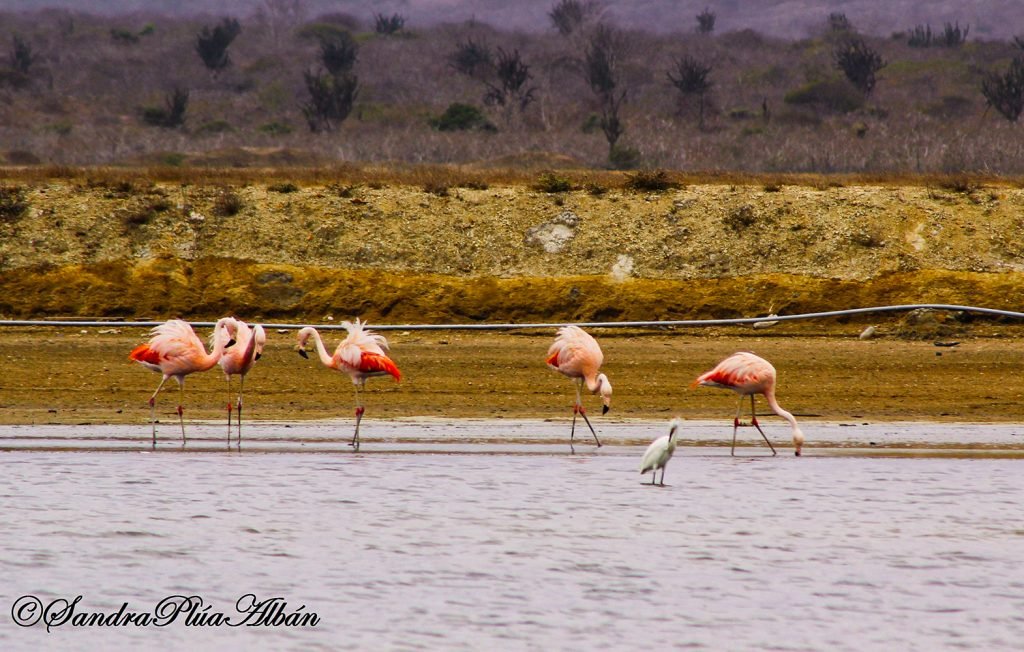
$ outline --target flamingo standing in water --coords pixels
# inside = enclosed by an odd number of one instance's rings
[[[400,370],[387,355],[388,344],[386,338],[365,328],[366,324],[357,318],[355,322],[343,321],[342,325],[348,333],[347,337],[340,343],[333,355],[329,354],[318,331],[312,327],[305,327],[299,331],[297,350],[302,357],[308,358],[305,347],[308,340],[312,335],[321,362],[325,367],[349,374],[355,387],[355,432],[351,444],[357,451],[359,447],[359,426],[365,410],[359,396],[359,388],[365,388],[366,379],[376,376],[391,375],[398,381],[402,380]]]
[[[610,407],[612,388],[606,375],[598,372],[603,362],[603,353],[595,339],[576,325],[567,325],[559,329],[555,340],[548,350],[547,365],[571,379],[576,387],[576,396],[573,410],[574,414],[569,446],[574,452],[573,441],[577,414],[582,416],[593,434],[597,447],[602,446],[587,416],[581,400],[581,389],[584,382],[591,393],[600,395],[603,403],[602,414],[606,414]]]
[[[672,457],[677,446],[677,433],[682,424],[682,419],[675,418],[670,421],[670,431],[668,435],[664,435],[658,438],[649,445],[641,461],[640,475],[652,470],[652,479],[650,484],[654,486],[658,468],[662,470],[660,485],[664,487],[664,476],[668,461]]]
[[[233,375],[238,375],[240,380],[237,401],[238,443],[240,447],[242,424],[242,397],[245,376],[262,355],[266,340],[265,330],[258,324],[251,327],[243,321],[229,317],[225,329],[220,332],[222,337],[230,337],[235,341],[235,345],[225,351],[219,362],[227,381],[229,398],[227,406],[228,418],[228,444],[230,444],[232,406],[231,381]],[[216,342],[210,343],[215,346]]]
[[[748,352],[738,352],[721,361],[715,368],[699,376],[692,384],[692,388],[701,385],[729,389],[739,394],[739,402],[734,423],[733,438],[731,454],[735,455],[736,436],[738,427],[751,425],[758,430],[775,455],[776,451],[760,427],[755,414],[755,394],[763,394],[772,411],[789,422],[792,428],[792,437],[796,455],[800,457],[804,440],[804,436],[794,416],[779,405],[775,398],[776,370],[767,360]],[[744,396],[750,396],[751,406],[751,421],[747,423],[740,420]]]
[[[213,336],[215,342],[212,352],[207,353],[202,342],[188,323],[182,320],[170,320],[153,328],[148,342],[134,348],[129,355],[130,359],[151,370],[162,374],[163,378],[150,399],[153,446],[156,446],[156,430],[155,399],[168,379],[173,377],[179,385],[179,403],[177,408],[182,434],[183,446],[186,440],[183,418],[183,393],[185,376],[197,372],[207,371],[217,364],[226,349],[235,343],[228,335],[222,335],[221,331],[227,328],[229,318],[222,318],[216,324]]]

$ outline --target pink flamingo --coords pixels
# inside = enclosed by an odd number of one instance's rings
[[[741,426],[753,426],[758,430],[775,455],[776,451],[762,430],[757,420],[755,410],[755,394],[763,394],[772,411],[788,421],[792,428],[792,435],[796,456],[801,455],[804,436],[794,416],[779,405],[775,398],[776,370],[768,361],[749,352],[738,352],[721,361],[715,368],[701,375],[692,383],[691,388],[701,385],[729,389],[739,394],[739,402],[734,423],[733,438],[731,454],[735,455],[737,428]],[[751,422],[747,423],[740,420],[744,396],[750,396],[751,406]]]
[[[357,451],[359,447],[359,426],[365,410],[359,396],[359,388],[365,388],[366,379],[376,376],[392,375],[398,383],[401,379],[400,370],[387,355],[388,344],[386,338],[365,328],[366,324],[357,318],[355,322],[343,321],[342,325],[348,333],[347,337],[340,343],[333,355],[329,354],[318,331],[312,327],[305,327],[299,331],[297,350],[302,357],[308,358],[305,347],[310,335],[314,338],[317,351],[322,364],[328,368],[349,374],[355,387],[355,432],[351,444]]]
[[[226,328],[222,332],[225,337],[230,336],[236,344],[225,351],[219,362],[227,381],[229,398],[227,406],[228,418],[228,444],[230,444],[232,406],[231,387],[231,377],[238,374],[240,381],[237,399],[238,443],[240,447],[242,424],[242,397],[245,376],[262,355],[266,340],[265,330],[258,324],[251,327],[243,321],[233,318],[227,318]]]
[[[212,352],[207,353],[202,342],[188,323],[182,320],[170,320],[153,328],[148,342],[134,348],[129,355],[130,359],[151,370],[162,374],[163,378],[150,399],[153,445],[156,445],[155,399],[168,379],[173,377],[179,385],[179,403],[177,409],[182,432],[183,446],[186,441],[182,407],[185,375],[205,371],[216,365],[226,349],[235,343],[229,337],[219,335],[219,331],[226,329],[229,318],[222,318],[216,324],[213,335],[215,342]]]
[[[602,446],[587,416],[581,400],[581,389],[584,383],[592,394],[600,394],[603,404],[602,414],[606,414],[610,407],[612,388],[607,376],[598,372],[603,362],[603,354],[596,340],[576,325],[568,325],[559,329],[555,340],[548,350],[547,365],[571,379],[576,387],[576,396],[573,410],[574,414],[569,446],[574,450],[573,441],[577,414],[582,416],[593,434],[597,447]]]

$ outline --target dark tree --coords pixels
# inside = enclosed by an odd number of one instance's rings
[[[931,46],[933,38],[930,25],[918,25],[913,28],[910,34],[907,42],[908,46],[918,48],[926,48]]]
[[[579,31],[584,25],[599,14],[601,8],[598,2],[591,0],[560,0],[548,13],[553,25],[562,36],[568,36]]]
[[[958,23],[955,24],[945,23],[943,33],[938,39],[939,44],[948,47],[958,47],[965,42],[970,29],[968,24],[962,31]]]
[[[827,21],[829,31],[835,33],[845,33],[855,31],[852,24],[844,13],[838,12],[834,12],[829,15]]]
[[[11,56],[11,68],[22,75],[28,75],[30,69],[32,64],[36,59],[31,47],[27,42],[18,35],[14,35]]]
[[[241,32],[241,27],[238,21],[232,18],[224,18],[221,23],[213,27],[204,26],[197,36],[196,50],[206,67],[215,74],[227,67],[230,63],[228,48],[233,41]]]
[[[528,66],[523,62],[518,50],[508,52],[501,48],[497,49],[497,60],[494,68],[496,82],[485,82],[488,88],[484,100],[487,105],[506,107],[508,111],[506,115],[506,122],[511,121],[511,109],[517,108],[522,112],[534,99],[534,88],[527,85],[531,77]]]
[[[1014,42],[1017,46],[1020,49],[1024,50],[1024,37],[1018,36],[1014,36]]]
[[[337,76],[351,72],[356,62],[358,53],[358,45],[348,32],[340,32],[324,38],[320,41],[320,54],[323,65],[331,74]]]
[[[714,30],[716,18],[716,14],[712,12],[706,7],[701,13],[696,16],[697,24],[697,32],[703,34],[711,34]]]
[[[165,96],[165,107],[147,107],[142,110],[142,120],[149,125],[167,128],[175,128],[184,124],[189,98],[189,90],[180,88],[175,88]]]
[[[307,70],[304,74],[306,87],[311,99],[301,107],[311,132],[333,131],[349,116],[358,93],[358,78],[350,73],[337,76],[326,74],[318,74]]]
[[[457,44],[455,52],[448,57],[449,65],[458,72],[472,78],[484,78],[494,70],[494,56],[489,46],[485,43],[477,43],[470,37],[466,42],[461,42]]]
[[[713,68],[685,54],[675,62],[675,69],[667,74],[669,81],[686,97],[697,95],[699,102],[699,127],[703,129],[704,121],[704,96],[712,86],[708,76]]]
[[[601,25],[594,32],[587,47],[584,62],[584,74],[592,91],[598,99],[601,106],[601,114],[600,125],[609,145],[610,156],[625,129],[620,117],[620,111],[626,96],[626,90],[620,90],[618,59],[621,46],[619,37],[613,29],[605,25]]]
[[[1018,56],[1011,63],[1007,72],[1002,74],[994,72],[986,75],[982,81],[981,90],[989,106],[993,107],[1009,121],[1016,122],[1024,109],[1024,56]]]
[[[876,73],[886,65],[879,54],[858,37],[849,37],[836,47],[834,55],[836,65],[854,85],[866,96],[871,93],[876,83]]]
[[[375,32],[384,35],[392,35],[397,33],[403,29],[405,24],[406,18],[397,13],[387,16],[379,13],[374,15],[375,23]]]

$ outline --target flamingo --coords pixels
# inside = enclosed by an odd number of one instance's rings
[[[222,336],[229,336],[235,341],[235,345],[225,351],[219,362],[227,381],[229,398],[227,406],[228,418],[228,444],[230,444],[231,416],[233,407],[231,395],[231,377],[238,374],[240,381],[237,400],[238,430],[238,443],[240,447],[242,423],[242,396],[245,377],[256,361],[261,358],[266,339],[266,335],[262,326],[258,324],[251,327],[243,321],[233,318],[228,318],[225,329],[221,331]],[[215,341],[210,344],[215,345]]]
[[[654,486],[658,468],[662,470],[660,486],[664,486],[664,476],[666,467],[669,460],[673,455],[677,445],[677,433],[682,424],[682,419],[675,418],[670,421],[670,431],[668,435],[663,435],[651,443],[645,452],[640,465],[640,475],[652,470],[652,486]]]
[[[713,369],[701,375],[691,384],[691,389],[700,385],[729,389],[739,394],[739,403],[734,421],[733,440],[731,454],[735,455],[737,427],[753,425],[758,430],[775,455],[776,451],[762,430],[757,420],[755,410],[755,394],[762,394],[773,412],[788,421],[792,428],[792,437],[796,455],[800,457],[804,440],[804,436],[794,416],[779,405],[775,398],[776,370],[768,361],[750,352],[737,352],[723,360]],[[740,420],[744,396],[750,396],[751,406],[751,421],[747,423]]]
[[[359,396],[359,388],[365,388],[366,379],[376,376],[392,375],[398,383],[401,379],[400,370],[386,354],[388,347],[387,339],[366,329],[366,324],[357,318],[355,322],[343,321],[342,325],[348,333],[347,337],[340,343],[333,355],[328,354],[319,332],[314,327],[305,327],[299,331],[297,350],[302,357],[308,358],[305,347],[310,335],[314,338],[316,347],[320,360],[325,367],[349,374],[355,387],[355,432],[351,444],[357,451],[359,447],[359,426],[365,410]]]
[[[606,414],[610,408],[612,388],[605,374],[598,372],[603,362],[603,353],[595,339],[579,327],[574,325],[567,325],[558,330],[555,340],[548,350],[547,365],[571,379],[576,386],[576,396],[573,410],[574,414],[570,439],[570,447],[574,452],[573,443],[577,414],[582,415],[593,435],[598,448],[602,445],[586,414],[581,398],[581,388],[585,382],[590,393],[601,395],[603,405],[602,414]]]
[[[130,359],[151,370],[162,374],[163,378],[150,399],[153,446],[156,445],[155,399],[168,379],[173,377],[179,385],[179,403],[177,408],[182,434],[183,446],[186,441],[182,407],[185,376],[197,372],[207,371],[218,363],[226,349],[234,345],[234,341],[218,333],[226,328],[230,318],[222,318],[215,325],[213,338],[215,342],[212,352],[207,353],[202,342],[188,323],[182,320],[172,319],[153,328],[148,342],[134,348],[129,355]]]

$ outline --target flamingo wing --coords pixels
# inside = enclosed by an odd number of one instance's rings
[[[571,325],[560,328],[555,340],[549,349],[546,363],[554,369],[568,375],[576,376],[581,375],[588,376],[595,375],[603,362],[603,354],[599,346],[594,338],[577,326]]]
[[[695,387],[699,385],[723,387],[743,392],[761,391],[764,387],[773,382],[775,378],[775,368],[765,360],[751,353],[745,352],[740,352],[730,356],[721,362],[714,368],[698,377],[690,386]]]
[[[393,376],[397,381],[401,381],[401,372],[392,360],[384,355],[368,352],[363,352],[360,359],[358,370],[363,373],[375,375],[382,375],[387,374]]]

